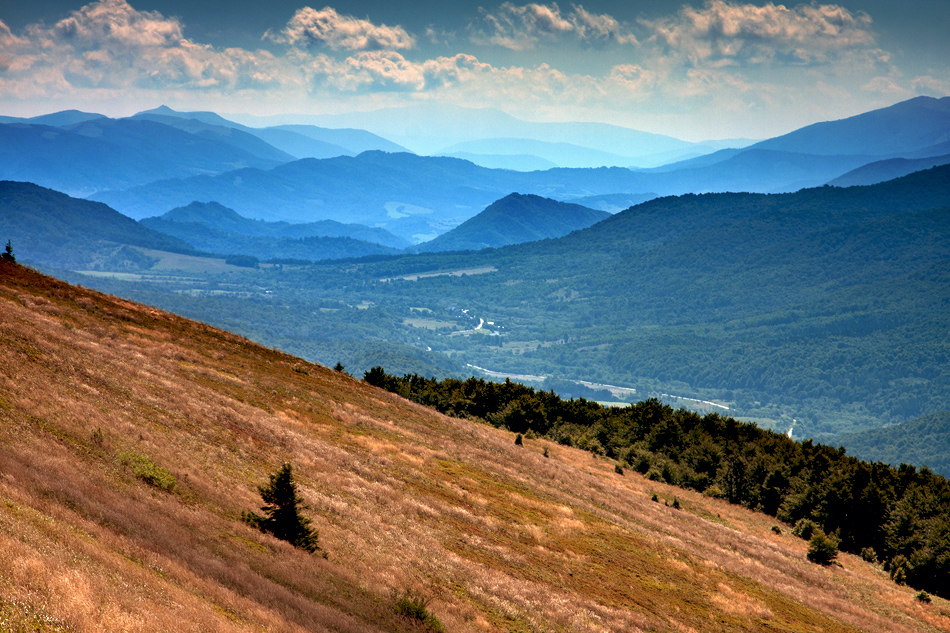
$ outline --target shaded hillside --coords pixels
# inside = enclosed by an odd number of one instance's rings
[[[278,164],[289,162],[302,157],[281,150],[255,135],[250,134],[235,127],[213,124],[194,119],[189,119],[168,115],[140,113],[129,118],[133,120],[145,120],[152,121],[190,133],[199,137],[221,142],[247,152],[262,159],[273,161]]]
[[[299,238],[263,236],[220,231],[200,223],[168,221],[158,218],[148,218],[140,222],[145,226],[186,242],[197,251],[227,255],[249,255],[262,260],[281,259],[314,261],[329,259],[342,259],[374,255],[395,254],[398,250],[375,243],[367,242],[347,237],[336,237],[314,236]]]
[[[61,127],[31,124],[0,124],[0,178],[32,182],[76,195],[87,195],[99,190],[123,188],[163,179],[188,177],[199,174],[218,173],[244,167],[271,168],[285,161],[260,157],[256,154],[227,142],[213,134],[206,136],[198,135],[153,121],[144,120],[96,118]]]
[[[330,129],[307,125],[290,125],[267,127],[249,127],[227,119],[213,112],[179,112],[165,106],[143,112],[136,116],[158,116],[197,120],[212,125],[229,127],[255,136],[281,150],[299,158],[327,158],[344,155],[356,155],[364,151],[376,150],[392,152],[405,152],[405,148],[364,130],[354,129]]]
[[[493,203],[480,213],[447,233],[413,248],[417,252],[476,250],[503,246],[550,238],[557,238],[579,229],[586,228],[610,216],[607,212],[594,210],[577,204],[566,203],[537,196],[513,193]]]
[[[914,159],[896,158],[873,162],[851,171],[827,183],[833,186],[845,187],[875,184],[907,175],[916,171],[924,170],[936,166],[950,164],[950,155]]]
[[[921,96],[891,106],[835,121],[817,123],[778,137],[759,142],[753,148],[823,155],[851,154],[856,155],[892,155],[921,149],[950,139],[950,97],[937,98]]]
[[[950,411],[940,411],[892,426],[853,434],[842,435],[836,438],[836,442],[846,447],[848,451],[863,459],[878,461],[895,465],[903,463],[930,467],[933,471],[950,477]]]
[[[128,246],[175,252],[192,252],[194,248],[186,242],[145,227],[103,204],[75,198],[31,183],[0,181],[0,235],[12,241],[16,253],[22,260],[59,268],[79,269],[134,270],[151,267],[153,260]]]
[[[140,222],[147,226],[154,222],[158,225],[151,227],[161,231],[160,226],[167,222],[199,224],[224,233],[231,233],[248,236],[298,238],[318,236],[331,237],[346,237],[380,244],[394,248],[404,248],[408,242],[382,229],[358,224],[346,224],[330,220],[308,223],[293,224],[285,222],[268,222],[246,218],[216,202],[203,203],[195,201],[186,206],[173,209],[158,217],[145,219]]]
[[[808,563],[804,540],[771,530],[775,519],[615,469],[612,462],[543,440],[527,439],[517,447],[511,433],[439,415],[385,392],[230,334],[149,308],[58,282],[0,261],[0,367],[1,505],[0,613],[12,628],[84,631],[198,629],[228,631],[419,631],[420,626],[394,612],[391,594],[408,590],[431,597],[428,607],[448,630],[654,631],[940,631],[950,626],[945,600],[919,605],[911,589],[893,584],[880,570],[850,555],[839,556],[841,567]],[[241,514],[262,505],[257,488],[284,463],[290,463],[327,560],[290,546],[241,522]]]

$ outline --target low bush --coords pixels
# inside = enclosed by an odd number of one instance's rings
[[[807,557],[812,562],[823,565],[829,565],[836,559],[838,552],[838,544],[836,540],[827,536],[823,531],[816,529],[810,538]]]
[[[176,485],[176,480],[166,469],[153,463],[150,459],[133,451],[120,451],[117,455],[119,462],[130,469],[134,475],[146,483],[166,492],[172,492]]]
[[[428,610],[430,598],[406,588],[402,593],[392,590],[393,608],[397,614],[419,622],[429,631],[444,632],[444,627],[436,616]]]

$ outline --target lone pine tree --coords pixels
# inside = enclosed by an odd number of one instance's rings
[[[258,488],[265,505],[261,508],[265,516],[250,512],[244,513],[244,520],[258,528],[309,552],[315,552],[320,549],[317,541],[318,533],[310,527],[311,521],[301,515],[300,510],[306,508],[301,497],[298,496],[290,464],[286,463],[274,474],[270,476],[269,483]]]

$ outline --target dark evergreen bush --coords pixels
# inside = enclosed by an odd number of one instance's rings
[[[265,516],[250,512],[244,513],[244,520],[262,531],[271,533],[277,538],[289,542],[295,546],[312,553],[320,549],[317,541],[318,533],[309,527],[311,521],[300,514],[300,510],[306,508],[301,497],[297,493],[297,489],[292,474],[292,465],[285,463],[275,474],[271,475],[269,483],[258,488],[265,505],[261,508]]]

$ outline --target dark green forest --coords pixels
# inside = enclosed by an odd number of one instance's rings
[[[564,400],[551,391],[540,391],[509,381],[498,383],[472,378],[466,380],[425,378],[419,375],[391,376],[381,367],[374,367],[363,375],[366,382],[452,416],[488,423],[529,438],[539,436],[616,461],[620,469],[632,469],[648,478],[691,489],[771,515],[794,527],[794,532],[808,538],[817,527],[830,537],[841,549],[881,563],[895,581],[950,598],[950,481],[928,469],[863,461],[846,454],[845,450],[808,441],[796,442],[783,435],[716,414],[701,416],[693,411],[671,408],[653,398],[623,407],[607,407],[582,399]]]

